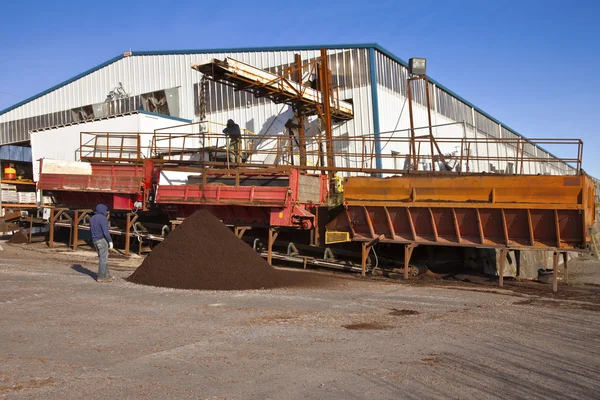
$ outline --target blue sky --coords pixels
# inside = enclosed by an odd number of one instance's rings
[[[326,2],[244,1],[211,2],[197,1],[109,1],[36,1],[4,2],[1,9],[0,38],[0,110],[67,79],[128,50],[152,50],[350,43],[378,43],[402,59],[418,56],[427,57],[429,75],[496,118],[527,137],[561,137],[584,139],[584,168],[593,175],[600,176],[600,165],[595,159],[600,148],[597,132],[600,52],[600,29],[597,19],[600,14],[600,1],[558,1],[554,0],[488,1],[453,0],[408,2],[400,1],[330,1]],[[559,155],[570,156],[564,149],[548,148]]]

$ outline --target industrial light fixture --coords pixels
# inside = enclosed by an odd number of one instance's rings
[[[426,75],[426,59],[424,58],[410,58],[409,61],[409,69],[410,73],[414,75],[421,76]]]

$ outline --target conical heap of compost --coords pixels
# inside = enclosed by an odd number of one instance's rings
[[[171,232],[168,237],[149,254],[138,269],[127,279],[131,282],[154,286],[185,289],[220,290],[243,290],[280,287],[285,286],[305,285],[317,282],[317,276],[291,271],[283,271],[272,268],[263,258],[212,215],[201,209],[185,219],[182,224]]]

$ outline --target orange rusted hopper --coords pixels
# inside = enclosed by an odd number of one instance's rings
[[[381,242],[459,246],[527,248],[588,249],[591,238],[591,227],[595,219],[594,182],[586,175],[570,176],[516,176],[423,174],[388,178],[351,177],[347,179],[344,189],[345,210],[327,225],[327,230],[333,232],[349,232],[351,240],[366,242],[381,237]]]

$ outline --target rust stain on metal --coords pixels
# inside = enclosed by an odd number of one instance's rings
[[[350,177],[346,182],[344,196],[347,218],[336,218],[328,224],[327,229],[350,232],[353,241],[366,241],[383,234],[381,242],[398,243],[418,243],[458,246],[478,246],[502,248],[553,248],[587,250],[590,239],[588,232],[593,220],[593,204],[586,196],[594,187],[593,181],[586,176],[452,176],[436,174],[385,178]]]

